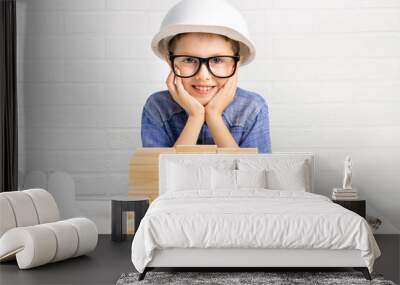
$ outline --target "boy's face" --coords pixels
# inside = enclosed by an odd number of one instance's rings
[[[234,55],[234,52],[231,43],[221,36],[213,34],[195,33],[190,33],[179,38],[176,44],[176,49],[172,52],[177,55],[188,55],[202,57],[208,57],[220,55]],[[182,78],[183,85],[186,91],[204,106],[215,96],[221,87],[223,87],[230,78],[222,78],[214,77],[208,70],[204,63],[197,74],[189,78]],[[195,88],[200,85],[213,86],[210,90],[199,90]],[[237,74],[237,68],[235,72]]]

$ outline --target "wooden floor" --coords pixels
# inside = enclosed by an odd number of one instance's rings
[[[109,235],[100,235],[98,245],[95,251],[86,256],[83,256],[27,270],[19,270],[15,261],[0,264],[0,285],[19,284],[115,284],[121,274],[125,272],[130,272],[135,271],[130,259],[131,239],[120,243],[112,242]],[[376,235],[375,237],[381,249],[383,256],[376,260],[374,271],[375,272],[384,274],[385,278],[393,281],[398,284],[399,283],[400,259],[400,235]]]

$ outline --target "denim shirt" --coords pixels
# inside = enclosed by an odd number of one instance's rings
[[[271,146],[268,107],[263,97],[253,92],[237,87],[233,101],[226,108],[222,114],[222,119],[239,147],[257,147],[260,153],[271,153]],[[172,147],[180,135],[187,121],[188,116],[185,110],[173,100],[168,90],[163,90],[150,95],[143,108],[141,123],[141,138],[143,147]],[[210,131],[205,121],[198,136],[197,144],[215,144]]]

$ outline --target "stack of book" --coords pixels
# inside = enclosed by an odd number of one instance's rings
[[[358,198],[358,194],[356,189],[350,189],[334,188],[333,191],[332,195],[332,199],[337,200],[357,200]]]

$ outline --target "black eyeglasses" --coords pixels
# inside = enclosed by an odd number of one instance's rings
[[[220,78],[228,78],[234,75],[237,67],[237,63],[240,59],[240,55],[226,56],[214,56],[206,58],[199,57],[188,55],[175,55],[171,52],[169,52],[169,58],[172,64],[174,74],[179,77],[184,78],[188,78],[193,76],[198,73],[200,69],[202,64],[206,65],[209,72],[214,76]],[[176,67],[179,68],[180,74],[179,76],[176,71]]]

